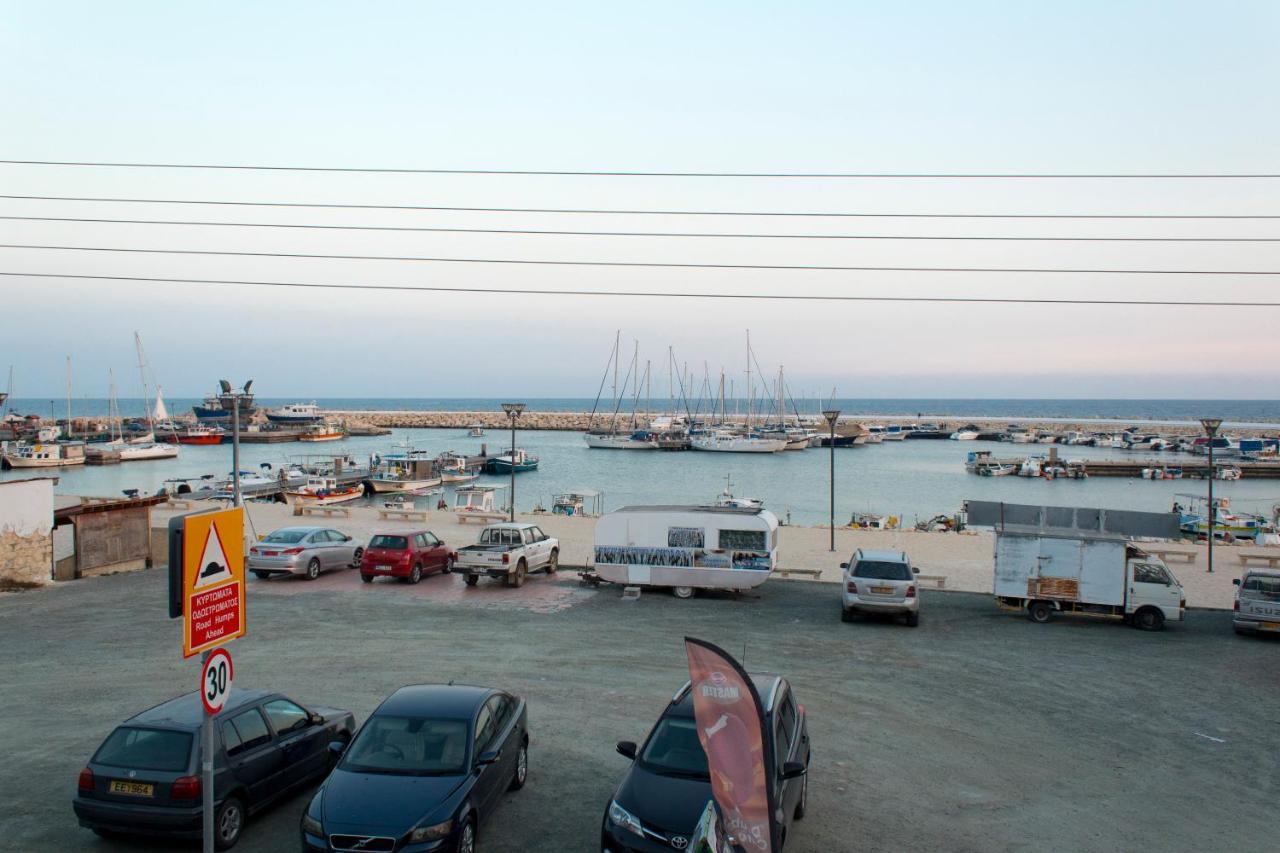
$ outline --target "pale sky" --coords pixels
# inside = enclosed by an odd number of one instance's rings
[[[0,26],[0,159],[497,169],[786,172],[1279,172],[1280,6],[1272,2],[1109,2],[1067,3],[317,3],[4,3]],[[662,370],[668,344],[689,364],[742,372],[746,328],[767,371],[783,363],[798,391],[837,388],[840,397],[1277,397],[1278,310],[730,302],[653,299],[331,292],[0,277],[4,322],[0,370],[13,363],[20,397],[60,392],[66,355],[73,356],[77,395],[105,396],[109,366],[129,396],[133,330],[141,331],[155,372],[171,397],[204,393],[221,377],[255,379],[263,396],[593,396],[617,328]],[[911,181],[387,175],[62,168],[0,165],[0,194],[417,205],[905,213],[1280,213],[1276,181]],[[796,264],[1280,270],[1280,244],[986,243],[472,235],[0,221],[0,243],[450,257]],[[628,290],[1275,300],[1280,277],[1135,276],[622,269],[144,255],[0,249],[0,271],[297,281]],[[0,200],[0,215],[415,226],[879,235],[1280,236],[1280,222],[728,218],[313,210]]]

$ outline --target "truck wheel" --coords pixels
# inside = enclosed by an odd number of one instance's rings
[[[1165,620],[1163,613],[1158,609],[1151,607],[1147,607],[1141,609],[1134,614],[1133,623],[1134,627],[1146,631],[1158,631],[1163,629]]]
[[[478,576],[473,574],[467,574],[465,577],[465,582],[466,586],[471,587],[476,587],[478,580]]]
[[[420,582],[422,575],[421,564],[415,564],[412,569],[410,574],[407,579],[409,584],[416,584]]]
[[[913,612],[909,612],[906,617],[906,625],[910,627],[918,627],[920,620],[920,615],[918,611]]]
[[[525,583],[527,572],[527,562],[522,558],[517,564],[514,575],[513,586],[517,588],[522,587]]]
[[[1049,622],[1053,615],[1053,609],[1049,603],[1042,601],[1033,601],[1028,606],[1027,611],[1029,619],[1038,624],[1045,624]]]
[[[552,550],[549,561],[546,568],[546,572],[549,574],[555,574],[558,570],[558,550]]]
[[[677,598],[684,599],[688,599],[693,597],[694,591],[692,587],[682,586],[673,587],[673,593]]]

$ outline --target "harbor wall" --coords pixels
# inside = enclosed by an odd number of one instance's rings
[[[0,482],[0,587],[6,583],[27,584],[42,584],[50,581],[53,561],[52,521],[53,517],[53,478]]]

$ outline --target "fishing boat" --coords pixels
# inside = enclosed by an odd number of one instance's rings
[[[1261,515],[1231,511],[1229,498],[1221,497],[1214,500],[1217,508],[1214,514],[1214,538],[1232,538],[1255,539],[1261,534],[1275,532],[1275,526]],[[1183,534],[1198,538],[1207,537],[1208,527],[1208,502],[1202,495],[1179,495],[1192,499],[1192,509],[1183,511],[1176,503],[1175,508],[1180,514],[1180,529]]]
[[[176,440],[179,444],[196,445],[214,445],[221,444],[226,433],[222,428],[198,424],[178,431],[175,436]]]
[[[471,437],[482,437],[485,435],[485,431],[482,425],[478,423],[474,423],[469,427],[468,436]]]
[[[472,516],[495,520],[505,515],[496,504],[495,498],[498,492],[506,487],[502,485],[471,485],[456,489],[455,496],[454,512],[461,516]]]
[[[732,482],[726,475],[726,485],[723,491],[717,497],[714,503],[715,507],[727,507],[745,509],[762,509],[764,505],[764,500],[756,498],[743,498],[735,497],[732,492]]]
[[[989,462],[977,467],[974,472],[979,476],[996,477],[1009,476],[1018,472],[1019,465],[1011,463],[1003,463]]]
[[[442,482],[447,484],[456,483],[464,483],[474,481],[479,477],[479,473],[468,466],[468,458],[449,451],[437,456],[437,466]]]
[[[551,510],[552,514],[576,517],[599,517],[602,513],[602,493],[591,489],[574,489],[554,496]]]
[[[1141,478],[1147,480],[1171,480],[1182,479],[1184,474],[1182,468],[1178,467],[1160,466],[1158,467],[1151,467],[1142,469],[1140,473]]]
[[[522,449],[516,449],[514,453],[509,452],[499,456],[490,458],[485,462],[484,471],[490,474],[509,474],[513,471],[517,473],[532,471],[538,468],[539,458],[528,453]]]
[[[345,432],[340,424],[327,422],[313,423],[306,426],[299,437],[299,441],[310,442],[323,442],[340,440],[345,437]]]
[[[316,403],[302,403],[288,404],[275,409],[267,410],[266,417],[271,423],[296,426],[316,423],[322,420],[322,416]]]
[[[310,477],[301,489],[286,491],[286,496],[294,501],[295,505],[304,506],[324,506],[349,502],[363,497],[364,492],[360,484],[354,483],[341,486],[335,478],[321,477]]]
[[[443,481],[437,466],[435,457],[427,455],[427,452],[409,449],[402,453],[390,454],[384,457],[375,457],[375,462],[369,482],[375,492],[381,493],[400,492],[421,493],[441,485]]]
[[[6,464],[14,469],[65,467],[85,464],[85,445],[81,442],[42,442],[30,443],[20,442],[8,446],[2,457]]]

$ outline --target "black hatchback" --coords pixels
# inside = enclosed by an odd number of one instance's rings
[[[131,834],[200,838],[203,816],[200,771],[200,729],[205,714],[199,695],[193,692],[166,702],[134,716],[111,732],[81,773],[73,806],[80,824],[103,836]],[[219,850],[228,849],[238,841],[247,816],[322,776],[329,768],[329,743],[350,738],[355,724],[350,712],[315,706],[305,707],[275,692],[233,688],[222,711],[215,719],[214,794],[215,811],[215,841]]]
[[[689,682],[675,695],[641,747],[630,741],[618,742],[617,752],[634,760],[606,808],[601,831],[602,853],[665,853],[687,849],[700,818],[712,795],[707,759],[698,737]],[[804,707],[797,703],[787,680],[774,676],[751,676],[764,705],[768,729],[766,736],[772,736],[777,767],[770,780],[783,818],[783,845],[794,821],[803,817],[806,811],[810,746]]]
[[[522,788],[527,778],[529,737],[525,701],[501,690],[448,684],[404,686],[393,694],[367,719],[305,811],[301,823],[302,851],[357,851],[361,853],[475,853],[480,823],[489,816],[505,791]]]

